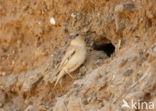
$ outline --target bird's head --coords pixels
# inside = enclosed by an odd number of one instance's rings
[[[69,39],[71,39],[71,40],[76,38],[80,36],[79,35],[77,32],[76,34],[72,33],[71,35],[70,33]]]
[[[80,45],[81,46],[86,44],[83,37],[81,36],[83,35],[81,35],[77,33],[78,34],[73,34],[69,36],[71,37],[69,37],[71,41],[72,46],[73,45]]]

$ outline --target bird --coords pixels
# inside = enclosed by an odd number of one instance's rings
[[[74,34],[76,35],[70,36],[70,44],[66,51],[64,56],[58,68],[58,73],[56,79],[56,81],[54,85],[54,89],[56,87],[60,79],[66,74],[67,74],[72,78],[73,78],[70,73],[71,73],[78,69],[85,61],[87,56],[87,52],[86,43],[82,35],[78,34]]]

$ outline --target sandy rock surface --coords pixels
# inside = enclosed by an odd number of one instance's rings
[[[0,0],[0,111],[138,111],[147,110],[156,111],[156,0],[32,0]],[[58,84],[55,90],[54,85],[56,79],[56,75],[58,71],[58,66],[61,61],[66,49],[69,45],[69,36],[74,33],[78,33],[83,36],[87,44],[87,58],[84,64],[79,69],[72,73],[73,79],[67,75],[62,78],[62,87]],[[124,101],[126,101],[130,107],[122,107]],[[135,107],[131,107],[132,101],[138,102]],[[143,102],[148,103],[142,107],[141,106]],[[154,103],[154,107],[150,105]]]

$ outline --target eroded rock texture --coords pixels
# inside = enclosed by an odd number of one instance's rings
[[[0,111],[137,111],[148,110],[151,101],[155,106],[153,110],[154,111],[156,110],[156,0],[32,0],[8,0],[0,0]],[[73,80],[68,75],[62,78],[62,87],[58,84],[55,90],[53,89],[56,78],[57,68],[69,44],[69,36],[73,33],[79,33],[84,36],[87,46],[88,56],[86,62],[76,71],[71,74],[74,78]],[[132,108],[122,107],[124,100],[130,105],[132,100],[137,102],[136,109]],[[142,109],[139,105],[144,102],[149,104]],[[54,18],[55,24],[50,23],[50,18]]]

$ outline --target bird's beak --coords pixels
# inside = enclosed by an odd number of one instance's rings
[[[69,39],[73,39],[79,36],[79,34],[70,34]]]

